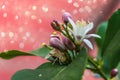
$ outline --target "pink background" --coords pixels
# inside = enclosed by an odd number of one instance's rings
[[[95,26],[104,20],[107,20],[108,18],[112,13],[115,10],[119,7],[120,7],[120,0],[53,0],[55,1],[51,0],[0,0],[0,43],[1,41],[0,48],[0,52],[5,51],[16,49],[15,50],[29,51],[34,50],[40,47],[41,47],[41,43],[44,42],[48,43],[49,39],[49,36],[52,32],[53,31],[49,24],[52,20],[53,19],[58,19],[60,22],[61,20],[62,13],[66,11],[71,13],[73,16],[74,20],[78,19],[82,19],[92,21],[94,22]],[[0,59],[0,80],[10,80],[11,77],[16,71],[27,68],[35,68],[39,65],[47,61],[39,57],[35,57],[29,56],[27,57],[17,57],[13,59],[9,60],[6,60]],[[88,76],[89,76],[89,80],[94,80],[93,73],[91,78],[89,75],[92,74],[87,72],[89,71],[85,72],[85,76],[83,78],[84,80],[88,80]],[[92,53],[94,53],[94,51],[89,51]],[[93,33],[95,30],[94,28]]]

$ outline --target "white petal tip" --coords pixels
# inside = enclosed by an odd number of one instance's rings
[[[85,39],[83,40],[86,45],[91,49],[93,50],[93,46],[91,42],[89,40]]]
[[[101,38],[102,37],[96,34],[89,34],[88,33],[87,38],[93,37],[97,38]]]

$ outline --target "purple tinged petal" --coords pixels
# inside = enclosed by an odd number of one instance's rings
[[[53,20],[51,23],[52,28],[55,30],[59,31],[60,29],[60,24],[56,21],[58,20]]]
[[[72,50],[76,49],[75,48],[75,46],[71,40],[66,37],[63,37],[63,43],[67,49]]]
[[[77,27],[73,20],[70,18],[68,18],[69,21],[72,26],[74,31],[77,31],[77,28],[75,27]]]
[[[62,19],[64,23],[68,23],[69,22],[68,18],[72,18],[71,14],[67,12],[66,12],[62,15]]]
[[[51,37],[50,40],[50,44],[52,47],[61,51],[65,51],[66,50],[63,44],[60,40],[59,38],[55,37]]]
[[[60,37],[57,35],[52,35],[54,34],[50,35],[50,38],[58,38],[60,41]]]

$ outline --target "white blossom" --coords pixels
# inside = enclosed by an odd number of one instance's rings
[[[87,39],[91,37],[101,38],[99,35],[95,34],[88,34],[89,31],[93,29],[93,22],[89,22],[87,23],[83,20],[81,21],[77,20],[75,24],[74,21],[70,18],[68,18],[69,21],[72,26],[72,30],[71,28],[68,29],[70,34],[73,35],[74,39],[75,37],[75,43],[77,44],[81,44],[83,42],[91,49],[93,49],[93,46],[92,43]]]

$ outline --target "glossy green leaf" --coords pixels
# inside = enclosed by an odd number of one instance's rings
[[[105,39],[103,47],[103,55],[106,49],[112,41],[112,40],[116,34],[120,29],[120,9],[114,13],[111,17],[108,22],[108,27],[106,33]]]
[[[106,73],[109,74],[111,70],[117,66],[120,61],[120,36],[118,39],[118,37],[120,34],[120,29],[119,31],[112,40],[114,41],[112,42],[111,42],[105,52],[106,53],[103,58],[104,58],[104,62],[103,67]]]
[[[108,28],[107,29],[105,38],[102,51],[103,57],[103,64],[102,68],[108,77],[109,75],[111,70],[117,66],[120,61],[120,36],[119,38],[120,34],[120,8],[119,10],[115,12],[109,20],[108,23]]]
[[[0,53],[0,58],[6,59],[10,59],[18,56],[39,56],[44,58],[50,51],[47,47],[43,47],[41,48],[40,48],[36,50],[29,52],[24,52],[16,50],[13,50],[5,52]]]
[[[97,38],[96,39],[97,44],[99,48],[102,48],[103,47],[103,43],[104,41],[105,35],[107,28],[108,22],[105,22],[101,23],[98,27],[98,28],[96,32],[100,37],[101,35],[101,39]]]
[[[41,47],[43,48],[40,48],[36,50],[29,52],[30,54],[42,57],[44,58],[47,54],[49,54],[50,51],[51,50],[46,47]]]
[[[102,55],[101,54],[101,49],[102,49],[105,36],[105,35],[107,28],[108,22],[104,22],[102,23],[98,26],[97,33],[100,37],[101,35],[101,39],[97,38],[96,39],[97,44],[98,48],[98,54],[97,58],[100,62],[101,58]]]
[[[119,80],[120,80],[120,62],[117,67],[118,71],[118,76]]]
[[[18,56],[29,56],[33,55],[28,53],[15,50],[10,50],[12,51],[8,51],[0,53],[0,58],[6,59],[10,59]]]
[[[55,76],[53,75],[56,75],[63,67],[64,69],[64,66],[54,65],[51,63],[47,63],[49,62],[46,63],[42,65],[38,68],[34,70],[30,69],[28,69],[22,70],[18,72],[14,75],[13,76],[11,80],[52,80],[50,78]]]
[[[40,66],[34,70],[30,69],[27,69],[19,71],[14,75],[13,74],[12,80],[81,80],[82,78],[83,72],[84,72],[87,61],[87,54],[86,49],[83,49],[78,57],[74,60],[73,61],[72,63],[67,66],[61,66],[56,64],[46,63]]]

